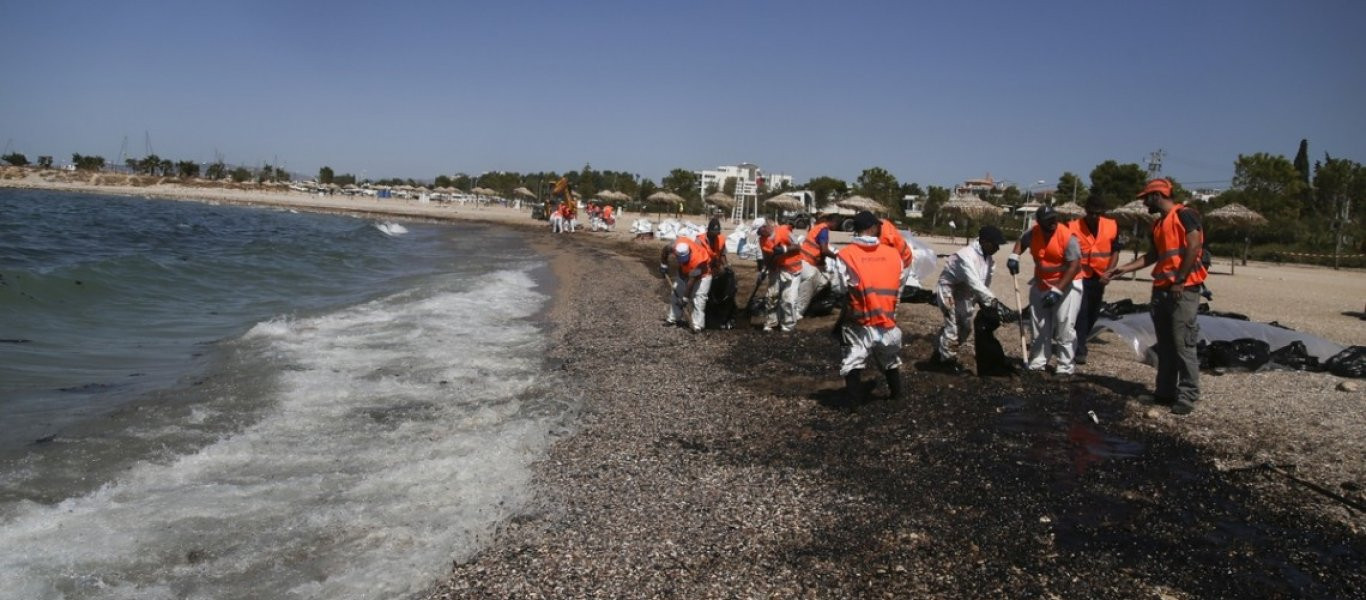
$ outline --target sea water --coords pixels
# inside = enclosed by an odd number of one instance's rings
[[[510,232],[475,226],[389,223],[289,211],[105,196],[0,189],[0,598],[393,598],[420,591],[470,552],[526,500],[529,469],[573,407],[542,374],[545,335],[538,316],[548,300],[539,263],[520,237]]]

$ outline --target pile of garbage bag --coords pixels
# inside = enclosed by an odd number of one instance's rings
[[[1306,371],[1327,371],[1342,377],[1359,378],[1366,377],[1366,346],[1347,347],[1319,337],[1295,331],[1276,323],[1257,323],[1238,313],[1221,313],[1205,310],[1196,317],[1201,332],[1197,348],[1201,369],[1217,373],[1256,371],[1266,369],[1286,369]],[[1105,309],[1091,334],[1096,335],[1100,329],[1109,329],[1131,346],[1140,360],[1149,364],[1156,364],[1156,335],[1151,317],[1141,305],[1122,300],[1108,305],[1111,314],[1122,313],[1118,318],[1105,316]]]

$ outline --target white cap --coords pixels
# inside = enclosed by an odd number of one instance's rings
[[[690,254],[690,250],[689,246],[685,243],[678,243],[674,248],[675,254],[682,256],[686,256]]]
[[[755,218],[751,224],[751,228],[752,227],[756,229],[763,226],[766,222],[764,218],[760,217]]]

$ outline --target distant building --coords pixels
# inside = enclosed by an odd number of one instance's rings
[[[986,198],[992,191],[996,189],[998,184],[988,172],[983,179],[969,179],[955,187],[953,191],[957,195],[975,195],[981,198]]]
[[[742,163],[734,166],[720,166],[713,170],[705,170],[697,172],[700,182],[700,193],[704,198],[712,188],[725,193],[727,180],[734,177],[735,183],[733,195],[738,202],[749,202],[752,206],[758,198],[759,188],[763,187],[769,191],[792,185],[792,179],[790,175],[764,173],[757,165],[750,163]]]
[[[919,195],[904,195],[902,199],[902,204],[904,212],[904,216],[910,218],[919,218],[923,217],[923,213],[924,205],[927,199],[923,196]]]

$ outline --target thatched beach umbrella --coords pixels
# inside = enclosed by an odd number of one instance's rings
[[[1142,200],[1135,200],[1109,212],[1108,216],[1115,219],[1119,224],[1131,226],[1134,246],[1134,257],[1137,258],[1140,245],[1138,233],[1140,225],[1151,223],[1156,217],[1150,213]]]
[[[535,198],[536,194],[525,187],[519,187],[512,190],[513,195],[530,198]]]
[[[801,211],[805,209],[804,204],[796,198],[783,194],[768,198],[764,202],[764,206],[771,209],[789,211]]]
[[[645,200],[649,202],[664,207],[674,207],[685,202],[684,198],[675,193],[664,190],[660,190],[649,195]]]
[[[836,202],[836,206],[850,210],[861,211],[867,211],[879,214],[884,214],[888,212],[886,206],[870,198],[859,195],[854,195],[842,199]]]
[[[1204,220],[1208,223],[1225,225],[1231,228],[1245,232],[1267,224],[1268,220],[1258,213],[1236,202],[1214,210],[1204,216]],[[1245,235],[1245,245],[1242,260],[1244,266],[1247,262],[1247,256],[1250,249],[1250,237]],[[1232,262],[1230,274],[1234,274],[1235,268]]]
[[[715,192],[715,193],[708,195],[705,200],[707,204],[715,206],[722,209],[732,209],[735,207],[736,203],[735,199],[725,193],[719,192]]]
[[[1072,200],[1054,208],[1056,212],[1060,217],[1067,219],[1074,219],[1079,218],[1085,215],[1085,209]]]
[[[991,215],[1000,215],[1002,211],[1000,207],[991,204],[972,194],[954,196],[939,208],[939,212],[954,215],[958,215],[965,220],[964,232],[965,238],[971,237],[971,228],[966,225],[974,220],[979,220]]]

